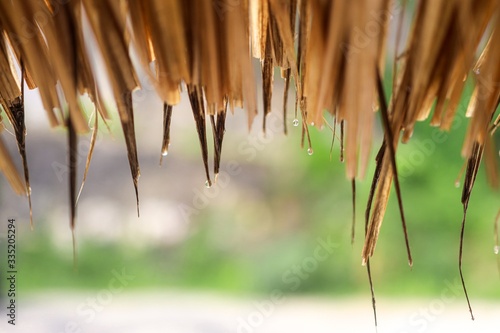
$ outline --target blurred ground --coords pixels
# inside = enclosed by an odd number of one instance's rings
[[[161,332],[184,333],[267,333],[280,332],[295,333],[312,332],[317,333],[346,332],[376,332],[373,321],[370,303],[368,298],[327,299],[323,298],[301,297],[281,298],[277,303],[273,303],[270,297],[256,300],[223,296],[211,293],[183,293],[159,291],[153,291],[138,293],[123,293],[107,298],[102,291],[90,291],[83,293],[44,292],[21,299],[16,328],[8,327],[3,319],[0,323],[0,329],[3,333],[7,327],[9,332],[30,333],[90,332],[95,333],[151,333]],[[465,305],[460,299],[448,303],[440,298],[412,300],[382,299],[378,300],[379,322],[378,333],[449,332],[459,333],[472,332],[496,332],[500,327],[500,303],[474,301],[476,320],[471,320]]]

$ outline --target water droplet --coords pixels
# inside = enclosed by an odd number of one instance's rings
[[[498,255],[500,251],[500,247],[497,245],[495,246],[494,247],[494,254]]]
[[[299,120],[298,119],[294,119],[293,122],[293,126],[297,127],[299,124]]]
[[[475,70],[474,68],[474,73],[477,75],[481,74],[480,73],[480,68],[476,68]]]
[[[162,156],[167,156],[168,155],[168,151],[167,150],[163,150],[165,151],[162,151]]]
[[[309,155],[313,155],[314,152],[312,148],[308,148],[307,152],[308,154]]]
[[[205,187],[207,188],[211,188],[212,185],[210,181],[207,180],[205,183]]]
[[[310,125],[313,126],[316,124],[313,122],[311,122]]]
[[[460,187],[460,181],[456,180],[458,181],[455,181],[455,187],[458,188]]]

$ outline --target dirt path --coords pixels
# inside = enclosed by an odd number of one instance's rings
[[[16,327],[8,324],[3,310],[0,332],[53,333],[82,333],[86,332],[129,333],[169,332],[176,333],[292,333],[313,332],[317,333],[346,332],[375,332],[369,299],[352,299],[287,298],[277,295],[252,300],[209,294],[197,294],[169,292],[122,293],[109,290],[92,292],[78,293],[50,293],[38,294],[18,301]],[[465,304],[460,299],[440,298],[402,301],[378,299],[379,324],[378,332],[402,333],[423,332],[500,332],[500,302],[474,301],[475,321],[470,320]]]

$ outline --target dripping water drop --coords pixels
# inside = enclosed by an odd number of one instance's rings
[[[498,255],[500,251],[500,247],[497,245],[495,246],[494,247],[494,254],[497,255]]]
[[[307,153],[308,151],[308,155],[313,155],[314,152],[312,148],[308,148]]]
[[[164,156],[164,157],[168,155],[168,151],[167,150],[163,150],[165,151],[162,151],[162,156]]]
[[[297,127],[299,124],[299,120],[298,119],[294,119],[293,122],[293,126]]]
[[[456,180],[458,181],[455,181],[455,187],[458,188],[460,187],[460,181]]]
[[[212,185],[210,181],[207,180],[205,183],[205,187],[207,188],[211,188]]]

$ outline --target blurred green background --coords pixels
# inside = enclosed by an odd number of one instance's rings
[[[289,136],[271,130],[264,139],[260,134],[260,118],[256,119],[251,132],[247,131],[244,112],[238,109],[235,116],[229,115],[222,159],[223,168],[232,159],[241,169],[209,202],[207,206],[183,220],[181,211],[192,204],[195,193],[218,189],[205,189],[199,148],[191,112],[186,104],[175,109],[172,127],[172,144],[162,168],[158,167],[161,137],[161,103],[153,99],[137,112],[138,143],[142,173],[140,184],[143,215],[137,220],[123,139],[116,119],[111,122],[112,136],[102,126],[87,184],[79,204],[80,214],[76,231],[78,262],[74,272],[67,208],[67,179],[37,189],[37,179],[57,179],[50,160],[42,164],[36,154],[49,154],[40,151],[38,137],[48,138],[58,150],[51,161],[64,161],[64,131],[49,131],[44,123],[27,138],[28,148],[35,157],[31,159],[35,216],[35,231],[29,231],[25,198],[12,199],[13,195],[2,178],[1,195],[4,208],[18,218],[21,231],[18,235],[18,287],[24,294],[40,290],[104,288],[112,276],[111,268],[125,267],[135,278],[127,288],[146,289],[164,288],[173,289],[214,290],[234,294],[267,294],[276,288],[286,293],[310,293],[329,296],[360,294],[368,298],[369,288],[365,267],[361,266],[361,253],[364,237],[364,212],[374,167],[374,156],[383,138],[378,124],[372,149],[373,156],[365,179],[357,181],[356,236],[354,246],[349,242],[352,215],[351,185],[345,178],[344,165],[339,162],[339,139],[335,144],[330,160],[331,131],[326,127],[321,130],[310,128],[314,152],[311,157],[300,146],[300,127],[292,127],[293,113],[291,96],[288,119]],[[397,203],[392,192],[372,264],[376,295],[403,297],[439,294],[446,282],[458,279],[458,254],[462,206],[460,202],[462,187],[456,187],[455,182],[464,163],[460,152],[467,124],[464,114],[472,85],[469,81],[453,129],[437,142],[430,140],[437,129],[430,127],[428,121],[418,124],[410,143],[400,145],[397,156],[414,265],[412,269],[408,268],[405,247]],[[464,245],[464,272],[471,297],[500,298],[500,276],[493,248],[493,222],[499,208],[500,194],[488,185],[482,166],[470,201]],[[84,201],[101,195],[121,197],[113,209],[127,211],[135,228],[152,229],[154,220],[167,224],[175,220],[184,230],[175,241],[162,241],[162,237],[134,241],[133,231],[125,237],[100,237],[99,234],[112,233],[125,221],[109,219],[100,206],[90,215],[93,205]],[[303,280],[295,291],[284,279],[284,274],[313,254],[320,238],[331,238],[336,244],[335,251]],[[152,208],[148,201],[163,208],[163,202],[170,202],[170,215],[148,213]],[[281,85],[277,85],[274,98],[277,106],[273,115],[280,124]],[[91,221],[103,229],[90,235],[83,231]],[[80,168],[82,173],[87,145],[83,144]],[[497,152],[500,143],[496,134]],[[54,230],[65,235],[62,239]]]

